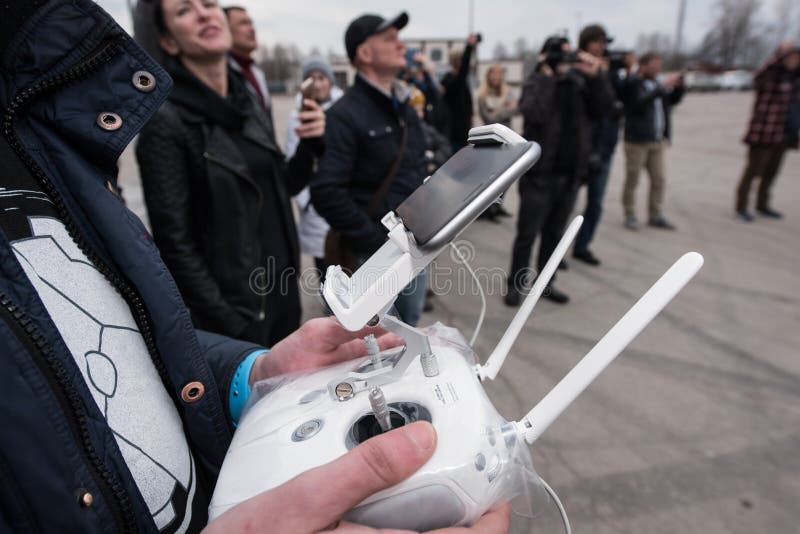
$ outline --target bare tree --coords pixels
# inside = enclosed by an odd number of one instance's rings
[[[514,58],[517,59],[524,60],[528,52],[528,45],[526,40],[524,37],[520,37],[514,41]]]
[[[761,6],[761,0],[717,0],[714,8],[715,16],[697,54],[698,59],[719,65],[724,68],[731,68],[735,66],[754,66],[762,59],[768,46],[757,16]]]
[[[800,8],[795,0],[779,0],[775,7],[775,25],[772,34],[774,36],[773,43],[776,46],[785,40],[792,38],[800,38],[800,23],[797,22],[800,20]]]
[[[655,52],[665,57],[672,54],[673,47],[671,38],[667,33],[657,32],[646,34],[641,32],[637,37],[635,49],[639,54],[649,52]]]

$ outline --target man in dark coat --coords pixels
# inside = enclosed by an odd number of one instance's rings
[[[386,241],[386,230],[380,222],[382,217],[401,203],[421,184],[425,176],[425,138],[419,117],[409,103],[410,89],[396,77],[406,64],[404,45],[397,34],[408,22],[408,14],[402,13],[395,18],[387,20],[377,15],[363,15],[353,20],[346,31],[345,40],[348,57],[358,71],[354,85],[328,110],[325,137],[326,150],[320,161],[318,172],[311,182],[312,203],[334,231],[342,235],[345,246],[356,256],[358,264],[362,263]],[[426,286],[426,276],[424,270],[399,296],[395,304],[402,319],[408,324],[415,325],[421,316]]]
[[[607,115],[613,104],[612,90],[606,76],[602,75],[602,63],[599,58],[585,52],[578,52],[577,62],[572,62],[568,40],[562,37],[551,37],[545,42],[537,69],[525,83],[518,107],[524,118],[524,138],[538,142],[542,147],[541,160],[519,181],[520,203],[516,235],[513,246],[511,268],[505,301],[508,306],[517,306],[529,282],[529,265],[532,249],[537,235],[541,234],[537,264],[539,272],[543,268],[563,234],[567,220],[574,206],[578,187],[586,173],[591,146],[591,120]],[[570,298],[551,283],[543,295],[556,303],[567,303]]]
[[[790,148],[798,148],[798,131],[800,127],[800,48],[791,40],[782,44],[778,50],[754,75],[756,98],[750,123],[744,142],[749,145],[747,164],[738,185],[735,210],[738,219],[750,223],[754,217],[748,210],[748,198],[752,182],[756,177],[760,178],[756,206],[757,213],[770,218],[781,218],[782,214],[771,207],[770,192],[780,168],[785,151]]]
[[[625,107],[625,140],[626,174],[622,201],[625,214],[625,228],[638,231],[639,223],[635,213],[635,194],[641,170],[646,167],[650,180],[648,211],[649,215],[648,224],[652,227],[671,231],[675,227],[663,216],[662,208],[665,185],[665,169],[664,154],[671,138],[671,109],[682,100],[684,92],[683,73],[673,73],[661,84],[657,78],[662,69],[662,59],[658,54],[651,52],[642,55],[639,60],[639,67],[636,75],[629,78],[624,85],[623,100]]]

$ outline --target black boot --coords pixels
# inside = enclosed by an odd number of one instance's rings
[[[557,289],[554,285],[550,284],[545,288],[544,293],[544,297],[556,303],[563,304],[568,303],[570,299],[567,294]]]

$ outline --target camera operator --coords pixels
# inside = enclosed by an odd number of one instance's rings
[[[662,85],[657,79],[662,69],[662,58],[657,53],[649,52],[640,57],[638,72],[626,82],[623,100],[625,104],[625,139],[626,177],[623,194],[623,205],[625,213],[625,227],[631,230],[638,230],[639,224],[635,214],[635,193],[641,168],[646,166],[650,180],[649,203],[649,226],[670,231],[676,229],[662,214],[665,175],[664,154],[665,145],[669,143],[671,132],[670,116],[671,108],[681,102],[684,92],[683,72],[675,73],[667,77]]]
[[[401,77],[409,86],[413,86],[422,92],[425,102],[423,120],[432,126],[441,127],[443,113],[440,104],[441,97],[433,66],[422,51],[415,49],[408,49],[405,54],[406,66]]]
[[[589,248],[602,214],[602,206],[615,148],[619,138],[619,120],[623,112],[623,106],[619,96],[627,73],[635,61],[633,53],[625,51],[609,51],[606,46],[613,41],[602,26],[594,24],[585,27],[579,35],[579,49],[599,58],[604,62],[607,77],[614,91],[614,105],[608,114],[592,122],[592,150],[589,161],[588,172],[586,176],[587,198],[584,214],[584,221],[576,238],[573,253],[573,257],[590,265],[596,266],[601,263]]]
[[[446,131],[452,145],[452,149],[454,153],[467,144],[468,132],[472,125],[473,105],[472,96],[468,81],[469,72],[472,56],[477,45],[481,40],[480,34],[469,34],[463,52],[455,52],[450,54],[451,71],[442,78],[441,83],[443,91],[442,99],[448,114]]]
[[[608,114],[613,104],[612,92],[601,59],[584,51],[572,52],[565,37],[549,37],[543,46],[536,71],[525,82],[519,104],[519,109],[524,119],[524,136],[542,145],[541,160],[518,182],[521,201],[514,245],[508,291],[504,300],[508,306],[517,306],[526,284],[530,280],[525,280],[532,248],[537,234],[542,233],[537,264],[540,271],[561,239],[567,219],[573,208],[579,183],[586,173],[591,146],[591,121]],[[553,287],[552,283],[543,294],[556,303],[567,303],[570,297]]]

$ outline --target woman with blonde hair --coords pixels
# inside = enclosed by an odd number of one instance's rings
[[[510,128],[512,116],[517,113],[516,100],[504,78],[505,71],[499,64],[493,64],[488,69],[478,91],[478,104],[480,117],[485,124],[500,123]],[[479,217],[496,222],[497,217],[506,217],[511,215],[501,204],[494,203]]]
[[[511,119],[517,111],[516,100],[504,78],[505,71],[498,63],[489,67],[479,89],[478,96],[479,111],[481,118],[485,124],[499,123],[510,127]]]

